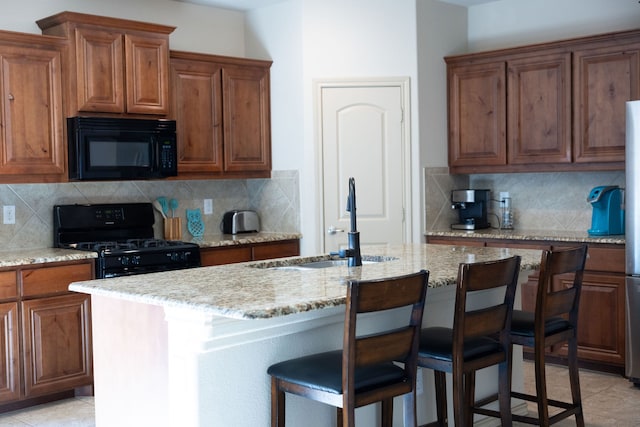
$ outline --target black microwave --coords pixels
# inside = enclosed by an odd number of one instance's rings
[[[176,121],[170,120],[160,120],[124,118],[91,117],[75,117],[67,119],[68,145],[68,167],[70,180],[125,180],[162,178],[177,175]]]

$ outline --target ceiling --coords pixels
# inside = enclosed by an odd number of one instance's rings
[[[283,2],[288,0],[174,0],[183,2],[192,3],[228,9],[244,11],[264,7]],[[448,3],[467,7],[485,3],[488,3],[499,0],[439,0]]]

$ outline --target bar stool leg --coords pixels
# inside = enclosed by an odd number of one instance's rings
[[[284,391],[279,390],[277,384],[277,379],[272,376],[271,387],[271,427],[285,427],[285,395]]]
[[[382,411],[381,415],[382,419],[382,427],[392,427],[393,419],[393,399],[383,399],[382,402]]]
[[[579,373],[577,355],[577,337],[574,337],[568,341],[568,363],[570,383],[572,395],[572,400],[574,405],[578,405],[580,407],[580,411],[575,414],[576,422],[577,427],[585,427],[582,405],[581,402],[581,395],[579,381]]]
[[[448,423],[447,403],[446,386],[446,377],[444,371],[434,371],[434,379],[435,383],[436,399],[437,421],[439,427],[447,427]]]
[[[549,427],[549,422],[548,399],[546,382],[545,355],[544,353],[545,349],[543,346],[536,345],[535,350],[535,368],[536,388],[538,412],[538,419],[539,417],[541,427]]]
[[[465,418],[464,421],[464,425],[468,427],[473,427],[473,414],[472,409],[474,405],[475,399],[475,371],[463,375],[464,392],[466,407],[464,411]]]

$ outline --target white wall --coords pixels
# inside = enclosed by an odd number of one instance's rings
[[[20,0],[0,0],[0,29],[41,34],[35,22],[40,19],[64,11],[70,11],[137,20],[178,27],[170,36],[170,49],[234,56],[245,56],[244,14],[240,12],[168,0]]]
[[[447,126],[447,84],[445,56],[467,52],[467,8],[453,5],[434,0],[423,0],[417,2],[417,21],[419,80],[419,110],[420,129],[421,165],[428,167],[446,167],[448,163],[447,156],[447,141],[448,137]]]
[[[314,116],[313,83],[315,79],[389,77],[409,76],[411,80],[412,120],[412,138],[418,138],[417,75],[415,0],[353,0],[346,2],[339,0],[291,0],[275,6],[255,10],[247,15],[248,51],[263,48],[274,60],[272,71],[272,112],[274,169],[300,168],[302,253],[316,253],[321,249],[319,235],[321,231],[317,175],[319,167],[314,136]],[[419,152],[413,143],[413,182],[419,183]]]
[[[536,42],[541,42],[636,28],[640,27],[640,4],[636,0],[503,0],[475,6],[469,8],[469,45],[470,51],[486,50]]]

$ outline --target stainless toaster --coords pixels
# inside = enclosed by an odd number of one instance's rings
[[[254,211],[248,210],[233,210],[224,213],[221,225],[221,231],[225,234],[232,234],[245,233],[258,232],[260,228],[260,223],[258,214]]]

